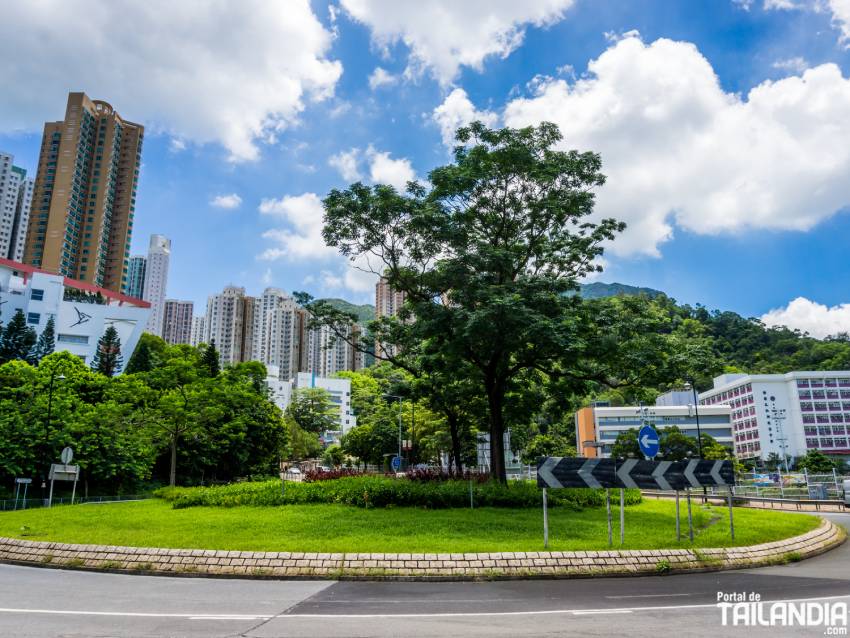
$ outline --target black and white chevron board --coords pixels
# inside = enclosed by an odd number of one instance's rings
[[[555,488],[568,487],[593,488],[630,488],[672,490],[682,490],[688,488],[725,486],[735,485],[735,478],[732,462],[727,460],[654,461],[631,459],[624,460],[591,458],[545,457],[539,461],[537,474],[539,487]]]

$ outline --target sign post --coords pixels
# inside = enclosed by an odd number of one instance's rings
[[[625,491],[622,487],[620,490],[620,545],[622,546],[624,543],[624,493]]]
[[[63,464],[51,464],[48,478],[50,479],[50,487],[48,503],[48,507],[52,507],[52,502],[54,483],[57,480],[73,481],[71,504],[74,502],[76,485],[79,475],[79,465],[69,465],[73,458],[73,451],[70,447],[66,447],[62,451],[60,458]]]
[[[15,495],[15,499],[14,510],[16,510],[19,498],[20,488],[21,485],[24,485],[23,500],[22,509],[26,509],[26,498],[28,485],[31,484],[32,480],[31,478],[16,478],[15,481],[16,486]]]
[[[542,492],[543,512],[544,534],[544,549],[548,549],[548,539],[549,535],[548,522],[547,494],[547,489],[543,488]]]
[[[610,490],[606,488],[605,491],[606,506],[607,518],[608,546],[611,547],[612,545],[612,520],[611,511],[610,494]]]
[[[679,490],[676,490],[675,502],[676,520],[676,539],[678,543],[681,537],[680,530],[680,494]]]
[[[694,536],[693,529],[692,513],[691,504],[691,493],[690,488],[686,488],[686,492],[687,506],[688,515],[689,535],[689,539],[692,544]]]
[[[732,486],[729,486],[728,499],[729,512],[730,528],[730,534],[733,541],[735,537],[734,534],[733,507],[733,490]]]

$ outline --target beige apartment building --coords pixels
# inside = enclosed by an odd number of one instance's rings
[[[192,338],[193,302],[169,299],[165,299],[163,306],[163,314],[162,337],[166,342],[172,345],[185,344],[189,344]]]
[[[69,94],[64,120],[45,123],[24,253],[24,263],[55,273],[121,293],[127,289],[128,256],[131,239],[144,131],[142,126],[122,119],[107,102],[91,99],[82,92],[73,92]]]
[[[383,316],[394,316],[398,314],[405,301],[405,293],[392,289],[385,278],[381,277],[376,284],[375,309],[375,318],[379,319]],[[375,342],[375,353],[377,357],[390,356],[395,355],[395,347],[390,345],[386,345],[380,342]]]

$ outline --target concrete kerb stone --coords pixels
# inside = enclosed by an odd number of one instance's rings
[[[578,578],[728,570],[774,564],[816,556],[846,541],[847,534],[843,528],[823,519],[819,527],[798,537],[747,547],[691,549],[551,552],[526,552],[435,554],[257,552],[144,548],[73,544],[0,538],[0,562],[43,567],[154,575],[229,578],[376,580],[474,580],[552,578]]]

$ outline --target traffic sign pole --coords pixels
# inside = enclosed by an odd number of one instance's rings
[[[728,496],[729,517],[730,525],[730,534],[733,541],[735,537],[734,531],[733,510],[733,489],[730,485]]]
[[[620,491],[620,545],[622,546],[624,543],[624,492],[625,490],[621,488]]]
[[[691,502],[691,493],[690,488],[686,488],[687,508],[688,512],[689,538],[692,544],[694,536],[693,529],[692,513]]]
[[[547,492],[547,488],[543,488],[542,498],[543,506],[543,513],[544,535],[544,549],[548,549],[548,540],[549,536],[548,521]]]
[[[676,516],[676,539],[678,543],[681,537],[680,530],[680,494],[677,489],[676,494],[675,502]]]
[[[610,497],[610,489],[605,489],[606,501],[607,522],[608,534],[608,546],[612,548],[612,519]]]

